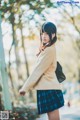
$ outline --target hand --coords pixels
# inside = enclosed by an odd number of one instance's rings
[[[26,92],[20,89],[19,92],[21,96],[24,96]]]

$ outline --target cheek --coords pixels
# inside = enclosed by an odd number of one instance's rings
[[[48,41],[50,40],[49,36],[46,37]]]
[[[46,35],[46,36],[42,35],[41,37],[43,41],[45,40],[47,43],[50,39],[48,35]],[[45,38],[46,39],[44,39],[44,38]]]
[[[48,39],[51,39],[49,37],[48,35]]]

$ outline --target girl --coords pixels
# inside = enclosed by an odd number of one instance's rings
[[[37,100],[38,114],[48,113],[49,120],[60,120],[59,113],[59,108],[63,106],[64,104],[64,100],[60,85],[60,84],[57,79],[55,74],[56,66],[57,68],[56,51],[55,44],[57,40],[56,31],[56,27],[53,23],[49,22],[45,23],[42,26],[40,34],[41,43],[40,47],[39,52],[37,55],[37,62],[35,67],[32,73],[24,84],[20,91],[19,91],[21,95],[25,95],[25,92],[33,89],[37,91]]]

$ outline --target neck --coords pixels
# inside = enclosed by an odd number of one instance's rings
[[[50,44],[50,42],[46,42],[48,43],[43,43],[43,46],[49,46]]]

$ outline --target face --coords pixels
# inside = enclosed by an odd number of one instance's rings
[[[44,31],[41,35],[42,41],[42,43],[48,43],[50,40],[49,35],[45,32]]]
[[[50,42],[50,38],[48,34],[45,32],[44,31],[41,35],[42,41],[42,43],[46,43]],[[55,33],[53,34],[52,35],[52,40],[55,36]]]

